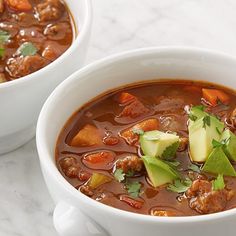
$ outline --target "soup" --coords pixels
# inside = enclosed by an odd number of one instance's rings
[[[73,39],[73,27],[69,11],[64,3],[60,0],[0,0],[0,79],[0,83],[14,80],[32,73],[46,66],[55,60],[69,48]]]
[[[236,95],[234,91],[214,84],[174,80],[163,80],[154,82],[132,85],[109,92],[94,99],[79,109],[66,123],[59,136],[56,147],[56,163],[59,170],[66,180],[79,191],[91,198],[104,204],[127,211],[156,216],[189,216],[207,214],[223,211],[236,207]]]

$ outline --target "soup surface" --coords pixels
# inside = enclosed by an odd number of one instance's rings
[[[73,38],[73,31],[71,18],[68,10],[64,3],[60,0],[0,0],[0,83],[6,82],[12,80],[28,75],[46,66],[55,60],[68,49],[72,42]]]
[[[156,216],[187,216],[219,212],[236,207],[236,135],[236,94],[231,90],[216,85],[199,82],[180,81],[173,80],[167,81],[160,81],[133,85],[103,94],[79,109],[66,124],[59,137],[56,148],[56,162],[59,170],[68,182],[80,191],[95,200],[113,207],[128,211]]]

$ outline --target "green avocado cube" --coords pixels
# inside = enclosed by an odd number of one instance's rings
[[[234,168],[228,159],[223,150],[222,147],[216,147],[211,153],[205,163],[202,169],[204,172],[208,172],[214,174],[221,174],[227,176],[236,176],[236,172]]]
[[[168,164],[161,160],[154,157],[144,156],[142,158],[143,161],[148,174],[148,176],[153,186],[156,187],[169,183],[170,183],[174,182],[172,181],[179,178],[179,174],[171,167]]]
[[[149,131],[140,136],[140,142],[141,148],[144,154],[144,155],[154,157],[161,157],[167,159],[174,157],[179,146],[179,136],[176,135],[171,133],[167,133],[155,130],[153,131]]]
[[[223,144],[224,142],[223,149],[225,153],[228,157],[230,159],[234,161],[236,161],[236,135],[233,133],[228,129],[226,129],[223,133],[221,137],[221,141]]]
[[[215,117],[208,115],[207,115],[195,121],[190,125],[188,126],[189,134],[190,158],[191,156],[192,161],[197,162],[205,162],[207,158],[213,149],[212,140],[214,139],[217,141],[219,141],[224,128],[224,124]]]

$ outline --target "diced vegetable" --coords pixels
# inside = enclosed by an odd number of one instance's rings
[[[72,146],[88,146],[101,145],[102,143],[102,138],[99,131],[95,126],[88,124],[87,124],[75,135],[70,144]]]
[[[121,132],[121,137],[125,139],[128,143],[132,145],[133,144],[137,142],[139,138],[139,136],[136,131],[139,130],[146,131],[157,130],[159,127],[159,121],[156,119],[147,119],[149,120],[145,120],[137,124],[132,127]]]
[[[223,150],[222,147],[216,147],[211,153],[207,159],[202,169],[203,171],[208,172],[214,174],[221,174],[227,176],[236,176],[236,172],[234,168],[228,159]]]
[[[172,183],[174,180],[179,178],[179,174],[169,165],[163,161],[153,157],[143,156],[142,159],[143,161],[148,174],[148,176],[151,182],[154,187],[158,187],[165,184],[170,183]]]
[[[90,179],[88,183],[88,186],[93,189],[95,189],[102,185],[106,183],[108,183],[112,181],[112,178],[103,174],[99,173],[93,173],[93,174]]]
[[[124,104],[132,101],[136,99],[136,97],[131,94],[126,92],[122,92],[119,97],[118,100],[120,104]]]
[[[152,131],[149,131],[140,136],[140,140],[141,148],[144,154],[148,156],[155,157],[161,157],[165,159],[169,159],[174,157],[178,148],[179,144],[179,136],[170,133],[166,133],[156,130]]]
[[[120,197],[120,201],[122,201],[126,203],[132,207],[133,207],[137,209],[141,209],[144,203],[144,202],[137,200],[125,195],[121,195]]]
[[[212,189],[215,191],[221,190],[225,188],[224,178],[222,174],[219,174],[217,178],[216,179],[212,181]]]
[[[220,90],[214,89],[202,89],[203,97],[206,101],[207,101],[213,106],[215,106],[220,102],[224,104],[228,104],[230,99],[230,97],[224,92]]]
[[[100,152],[99,152],[88,154],[84,156],[83,156],[82,160],[83,164],[92,169],[110,169],[112,166],[113,162],[115,158],[115,156],[113,152],[106,151],[102,151]]]
[[[223,142],[224,146],[223,144],[223,149],[228,158],[234,161],[236,161],[236,135],[233,133],[228,129],[226,129],[223,133],[221,137],[221,142]]]
[[[32,6],[28,0],[5,0],[5,1],[9,7],[13,9],[13,10],[20,11],[28,11],[32,9]]]

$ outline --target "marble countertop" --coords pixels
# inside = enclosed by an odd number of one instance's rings
[[[167,0],[163,1],[151,0],[93,0],[94,16],[94,22],[91,40],[86,63],[89,63],[108,55],[126,50],[142,47],[174,45],[194,46],[220,50],[224,52],[236,55],[236,33],[235,29],[236,21],[236,0]],[[40,169],[36,148],[34,139],[16,151],[7,154],[0,157],[0,236],[56,236],[57,234],[53,228],[52,217],[54,206],[45,186]]]

